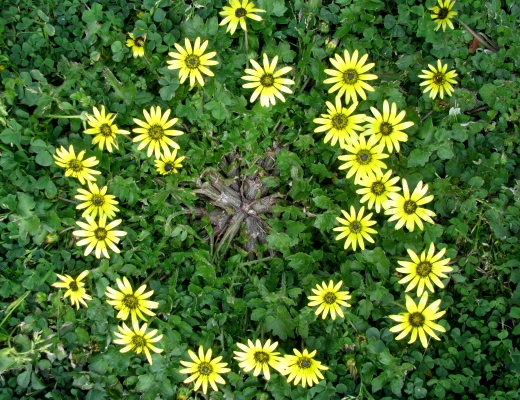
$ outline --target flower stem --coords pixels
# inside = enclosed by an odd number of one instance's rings
[[[246,68],[247,68],[251,67],[249,65],[248,46],[248,31],[246,30],[244,30],[244,42],[246,61]]]

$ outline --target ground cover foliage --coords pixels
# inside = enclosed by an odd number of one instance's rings
[[[520,376],[519,324],[520,316],[520,172],[518,168],[520,100],[518,18],[520,7],[514,0],[456,1],[457,17],[475,32],[485,32],[497,45],[498,51],[475,50],[474,35],[455,20],[455,29],[437,30],[428,10],[436,1],[326,0],[255,0],[264,21],[248,20],[247,44],[240,28],[231,36],[219,22],[224,1],[21,1],[11,1],[0,12],[0,398],[109,399],[117,398],[310,399],[389,398],[459,398],[517,399]],[[424,230],[397,230],[383,213],[374,214],[376,234],[364,250],[345,249],[333,230],[342,211],[361,204],[354,180],[338,169],[343,150],[324,142],[313,120],[326,111],[325,102],[334,98],[324,81],[331,56],[346,49],[368,55],[378,79],[369,83],[376,89],[355,110],[368,115],[385,100],[396,103],[414,125],[406,131],[410,138],[384,162],[414,188],[419,181],[427,183],[434,200],[426,206],[437,214],[434,224],[425,224]],[[56,148],[70,145],[100,159],[98,184],[117,197],[121,229],[128,233],[108,259],[85,256],[72,234],[80,217],[74,196],[82,185],[53,162]],[[433,241],[437,249],[445,248],[454,271],[430,297],[441,300],[443,332],[424,349],[419,341],[395,340],[390,316],[404,311],[405,286],[399,284],[398,261],[407,260],[407,249],[420,253]],[[165,176],[157,174],[152,158],[127,136],[118,136],[119,150],[101,151],[85,131],[85,114],[102,105],[116,116],[117,127],[130,131],[152,105],[171,110],[183,135],[175,138],[185,159],[179,173]],[[119,322],[104,292],[124,276],[137,288],[145,282],[159,306],[148,323],[163,336],[151,366],[143,355],[119,352],[121,346],[113,343]],[[320,383],[308,389],[290,384],[274,370],[269,381],[242,371],[232,356],[237,344],[257,339],[277,341],[283,355],[297,349],[317,350],[316,358],[329,368]],[[247,59],[261,60],[262,54],[279,57],[280,66],[291,66],[292,94],[268,108],[249,101],[252,91],[241,86]],[[214,77],[204,76],[205,87],[180,84],[178,72],[167,68],[168,53],[186,38],[209,40],[209,51],[217,51]],[[225,360],[232,371],[222,376],[227,383],[205,395],[184,384],[180,361],[201,345]],[[328,280],[341,281],[352,297],[344,318],[322,319],[308,306],[311,289]],[[440,58],[458,73],[454,96],[432,99],[421,91],[419,74]],[[56,273],[77,276],[84,270],[91,271],[84,280],[91,300],[77,311],[55,286]],[[232,192],[261,202],[252,220],[221,200]],[[125,43],[130,31],[137,38],[146,35],[145,56],[134,58]]]

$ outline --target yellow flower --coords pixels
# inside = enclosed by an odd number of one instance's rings
[[[363,218],[364,207],[361,207],[357,216],[354,206],[351,206],[350,210],[350,214],[343,210],[342,213],[346,219],[343,219],[337,216],[336,220],[345,226],[333,228],[334,231],[342,232],[336,237],[336,240],[340,240],[346,237],[346,241],[344,245],[345,251],[351,244],[353,249],[355,252],[358,242],[361,249],[364,250],[364,239],[371,243],[375,242],[369,234],[375,234],[377,231],[369,227],[377,223],[376,221],[370,220],[372,213]]]
[[[96,181],[96,178],[92,175],[100,175],[99,171],[89,168],[96,165],[100,162],[94,156],[87,159],[83,160],[85,150],[80,151],[76,157],[73,146],[69,145],[69,150],[62,146],[58,149],[56,149],[56,154],[53,156],[57,165],[66,169],[65,173],[65,177],[71,176],[78,179],[82,185],[87,181]]]
[[[325,84],[331,83],[335,84],[328,90],[329,94],[339,89],[337,96],[341,97],[345,92],[345,103],[348,104],[351,98],[356,103],[358,94],[364,100],[366,100],[365,90],[370,91],[376,90],[364,81],[377,79],[377,75],[365,73],[376,65],[372,63],[365,65],[365,63],[368,58],[368,54],[365,54],[362,58],[358,60],[358,52],[356,49],[350,58],[350,52],[344,50],[344,59],[339,55],[335,53],[335,58],[329,58],[330,61],[336,69],[326,69],[325,73],[332,76],[324,81]]]
[[[349,178],[355,174],[354,184],[359,184],[365,179],[382,174],[382,168],[387,169],[387,165],[380,160],[390,156],[381,152],[384,150],[384,143],[377,144],[377,137],[371,135],[367,143],[364,136],[361,136],[357,139],[353,139],[352,145],[345,144],[343,148],[353,154],[339,156],[338,159],[347,162],[339,167],[340,170],[349,168],[346,178]]]
[[[169,175],[174,173],[178,173],[178,169],[182,167],[181,163],[185,158],[184,156],[176,158],[177,154],[177,149],[174,149],[172,154],[169,149],[165,149],[165,151],[161,155],[160,159],[156,159],[154,162],[157,172],[163,175]]]
[[[404,110],[397,115],[397,108],[396,103],[392,103],[390,108],[389,102],[384,99],[383,106],[383,115],[375,108],[371,106],[371,110],[375,118],[366,116],[365,121],[369,122],[363,135],[375,135],[377,139],[386,145],[389,152],[393,151],[394,145],[397,153],[400,151],[400,141],[407,141],[408,135],[401,131],[414,125],[414,122],[401,122],[404,118],[406,114]]]
[[[119,203],[114,200],[115,196],[106,194],[108,187],[104,186],[103,188],[99,189],[96,183],[92,183],[88,182],[89,190],[87,190],[80,188],[77,189],[79,194],[75,196],[75,198],[84,202],[77,205],[75,209],[85,209],[83,212],[82,217],[86,217],[88,214],[91,218],[95,219],[98,213],[100,217],[105,216],[109,219],[115,218],[115,213],[120,210],[114,205]]]
[[[254,14],[256,12],[265,12],[265,10],[254,8],[255,7],[254,3],[250,2],[247,0],[229,0],[230,7],[226,6],[223,7],[224,11],[219,12],[220,15],[226,17],[221,21],[220,25],[228,24],[226,32],[234,33],[239,23],[241,27],[244,31],[247,31],[246,21],[246,17],[253,19],[257,21],[261,21],[263,19],[259,16]]]
[[[436,32],[441,26],[444,32],[448,25],[451,29],[455,29],[451,20],[458,13],[455,11],[451,11],[456,1],[448,0],[438,0],[438,5],[428,8],[432,11],[431,18],[438,24],[435,29]]]
[[[84,255],[86,256],[92,252],[95,248],[95,256],[99,259],[102,253],[106,258],[110,258],[107,250],[107,246],[116,253],[120,252],[116,245],[120,241],[119,237],[127,235],[127,232],[114,230],[112,229],[121,223],[121,219],[112,221],[110,224],[106,225],[106,216],[100,217],[99,223],[95,222],[90,216],[86,216],[87,224],[77,220],[76,224],[84,229],[73,232],[74,236],[85,238],[77,242],[78,247],[79,246],[87,245]]]
[[[435,247],[431,242],[427,255],[425,250],[421,253],[420,257],[410,249],[406,249],[413,262],[403,261],[397,261],[404,268],[398,268],[395,270],[408,275],[401,279],[398,283],[402,284],[410,282],[405,291],[408,292],[417,286],[417,295],[421,296],[424,290],[425,286],[433,293],[434,289],[432,282],[442,289],[445,286],[439,278],[448,278],[444,273],[453,271],[452,267],[447,266],[450,260],[449,258],[443,259],[442,258],[446,251],[446,247],[434,255]]]
[[[361,131],[365,128],[357,124],[365,121],[365,114],[350,115],[355,111],[358,104],[356,101],[348,109],[343,107],[341,103],[341,99],[338,95],[335,100],[335,106],[330,102],[326,102],[329,114],[321,114],[322,118],[316,118],[312,121],[322,125],[315,129],[314,132],[328,131],[324,139],[325,144],[330,140],[333,147],[338,141],[342,148],[346,143],[351,144],[353,138],[359,138],[356,130]]]
[[[393,170],[388,170],[385,174],[379,173],[363,180],[359,184],[365,187],[357,190],[355,192],[364,196],[360,199],[360,203],[364,203],[368,201],[367,209],[371,209],[375,206],[375,211],[379,213],[382,208],[387,210],[390,193],[399,191],[402,189],[394,185],[401,178],[397,177],[390,178]]]
[[[122,326],[118,326],[119,332],[113,332],[120,339],[114,339],[114,343],[126,346],[120,350],[121,354],[132,350],[138,354],[144,352],[149,363],[152,364],[152,360],[150,350],[156,353],[160,353],[164,350],[155,347],[152,343],[155,343],[159,341],[163,338],[162,334],[155,336],[157,333],[157,328],[147,333],[146,333],[148,326],[146,322],[140,327],[136,319],[132,324],[133,329],[129,328],[123,321]]]
[[[445,92],[447,96],[451,96],[454,90],[451,84],[456,82],[455,78],[458,74],[453,70],[447,72],[448,64],[443,65],[440,60],[438,60],[436,69],[433,65],[428,65],[431,71],[427,70],[422,70],[424,75],[419,75],[420,78],[426,79],[424,82],[420,83],[420,86],[428,85],[427,86],[423,93],[430,91],[429,96],[434,100],[438,93],[442,100]]]
[[[421,180],[410,196],[408,185],[406,180],[402,178],[403,190],[403,195],[396,193],[389,193],[390,200],[384,215],[391,215],[388,221],[398,220],[395,229],[400,229],[404,224],[409,231],[413,231],[416,223],[421,230],[425,229],[421,220],[422,219],[434,225],[434,221],[430,218],[436,215],[434,212],[420,206],[432,201],[434,197],[433,195],[425,196],[428,190],[428,185],[423,185]]]
[[[155,152],[155,158],[161,158],[161,147],[164,153],[169,150],[168,145],[179,150],[180,146],[168,136],[181,136],[184,132],[177,130],[167,130],[171,127],[178,121],[178,118],[174,118],[168,121],[169,116],[171,111],[167,109],[163,115],[160,106],[154,108],[152,105],[150,112],[143,110],[146,122],[135,118],[133,118],[134,122],[141,127],[132,129],[132,132],[139,133],[140,135],[134,138],[132,142],[141,142],[136,150],[140,150],[147,146],[148,146],[147,156],[150,157]]]
[[[143,57],[145,53],[145,47],[144,49],[146,39],[146,35],[141,36],[137,38],[134,37],[133,33],[129,33],[127,34],[131,37],[126,41],[126,46],[132,49],[133,55],[134,58],[141,57]]]
[[[303,352],[299,352],[297,349],[293,349],[295,355],[285,355],[283,365],[284,369],[282,373],[284,375],[289,375],[287,380],[289,384],[292,380],[296,386],[301,381],[302,385],[304,388],[308,385],[310,387],[319,382],[318,378],[325,379],[320,370],[328,370],[328,367],[321,365],[321,362],[316,360],[313,358],[316,354],[316,350],[310,353],[305,348]]]
[[[85,270],[75,279],[68,275],[64,275],[56,274],[59,279],[64,282],[56,282],[51,285],[55,287],[69,289],[65,292],[64,297],[70,296],[71,304],[73,307],[75,304],[78,310],[81,302],[85,307],[89,307],[85,301],[86,300],[92,300],[92,297],[86,294],[85,283],[81,281],[89,274],[89,270]]]
[[[249,102],[254,102],[259,95],[261,106],[268,107],[270,104],[275,105],[276,101],[275,97],[277,97],[283,102],[285,102],[285,98],[281,92],[292,93],[292,91],[284,85],[293,85],[294,81],[290,79],[281,78],[281,76],[291,71],[293,67],[285,67],[275,71],[276,66],[278,59],[276,55],[270,64],[266,54],[264,52],[263,57],[263,67],[258,64],[253,58],[250,61],[254,69],[245,69],[245,73],[249,74],[242,77],[243,80],[252,81],[243,85],[244,88],[256,88],[251,97]]]
[[[205,66],[210,66],[217,65],[218,61],[212,60],[210,59],[216,56],[217,52],[211,52],[204,55],[204,52],[208,45],[208,40],[201,44],[200,45],[201,40],[198,36],[192,49],[190,39],[185,38],[185,49],[177,43],[174,44],[179,53],[173,52],[167,53],[175,59],[166,62],[169,64],[168,69],[179,69],[179,77],[181,85],[189,76],[191,88],[195,85],[195,81],[196,79],[201,86],[204,86],[204,81],[201,72],[209,76],[214,76],[214,73]]]
[[[428,341],[426,335],[427,334],[437,340],[441,339],[435,334],[434,330],[442,332],[446,332],[445,328],[433,321],[443,316],[446,311],[439,311],[440,299],[435,301],[427,307],[426,306],[428,299],[428,292],[424,292],[417,305],[407,294],[406,297],[406,308],[408,312],[397,315],[390,315],[389,318],[401,323],[389,329],[392,332],[402,332],[396,337],[396,341],[402,339],[411,332],[410,344],[415,342],[418,335],[424,348],[428,348]]]
[[[157,308],[159,304],[157,302],[146,300],[155,292],[152,290],[145,293],[146,285],[142,285],[134,292],[130,283],[125,276],[122,281],[119,278],[115,280],[120,290],[120,292],[110,287],[106,287],[105,295],[114,300],[107,300],[107,303],[115,307],[115,309],[120,310],[116,317],[125,321],[131,314],[132,324],[135,324],[139,318],[145,321],[148,319],[142,314],[144,313],[150,316],[155,316],[156,314],[149,309],[153,308]]]
[[[234,351],[236,361],[240,361],[239,366],[246,372],[254,370],[253,375],[257,376],[262,372],[266,380],[270,380],[270,373],[269,366],[276,370],[280,370],[280,363],[282,359],[279,355],[280,353],[274,351],[278,345],[278,342],[271,343],[270,339],[267,340],[263,346],[258,338],[254,344],[250,339],[247,346],[239,342],[237,345],[242,351]]]
[[[225,384],[224,379],[219,375],[232,371],[228,368],[226,368],[227,363],[218,363],[222,358],[221,356],[211,359],[212,351],[210,348],[205,355],[201,345],[198,351],[198,357],[193,351],[188,350],[189,357],[195,362],[189,362],[181,360],[180,363],[187,368],[181,369],[179,372],[183,374],[192,374],[183,382],[186,383],[195,382],[194,390],[197,390],[202,384],[203,393],[206,394],[208,387],[208,382],[214,390],[218,391],[217,383],[221,384]]]
[[[311,289],[316,296],[307,296],[311,302],[307,305],[311,307],[319,306],[315,312],[316,316],[321,314],[324,320],[329,312],[332,319],[335,320],[337,312],[341,318],[345,318],[340,306],[351,307],[347,300],[352,299],[348,291],[339,291],[343,283],[341,280],[334,286],[332,279],[327,287],[326,282],[322,282],[322,287],[318,284],[316,288]]]
[[[115,139],[117,134],[129,135],[129,131],[119,129],[113,122],[116,116],[117,115],[111,113],[105,114],[105,108],[103,104],[101,107],[101,113],[95,106],[93,109],[94,116],[87,114],[87,122],[92,128],[87,129],[83,132],[90,135],[96,135],[92,141],[93,145],[99,143],[99,147],[102,151],[105,144],[108,151],[112,153],[112,145],[118,150],[118,145]]]

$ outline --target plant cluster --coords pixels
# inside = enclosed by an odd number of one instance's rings
[[[520,210],[518,157],[520,116],[517,66],[519,5],[513,2],[343,0],[199,0],[187,2],[139,0],[52,3],[23,0],[0,11],[0,230],[0,387],[0,398],[200,398],[225,399],[466,398],[519,399],[520,351],[515,339],[520,333]]]

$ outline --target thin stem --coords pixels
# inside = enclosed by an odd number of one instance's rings
[[[245,49],[246,63],[246,68],[247,68],[251,67],[249,65],[248,46],[248,32],[246,29],[244,32],[244,45]]]
[[[69,203],[77,205],[78,203],[78,202],[71,200],[58,196],[57,195],[58,199],[59,199],[66,202],[70,202]]]

